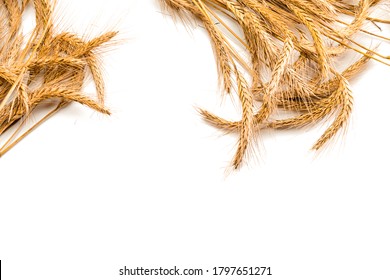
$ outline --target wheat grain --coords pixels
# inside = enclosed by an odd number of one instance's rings
[[[0,136],[13,125],[20,121],[19,126],[11,137],[0,150],[1,156],[43,122],[71,102],[76,102],[104,114],[111,114],[104,104],[105,89],[100,60],[99,49],[114,39],[118,32],[109,32],[85,42],[75,34],[64,32],[57,34],[55,28],[52,3],[48,0],[21,1],[3,0],[0,4],[0,20],[6,24],[0,32],[0,36],[3,40],[0,46]],[[59,100],[57,108],[47,114],[44,118],[29,129],[13,142],[12,141],[20,132],[25,125],[25,121],[39,104],[48,99]],[[22,30],[23,14],[27,5],[33,5],[35,11],[36,25],[31,35],[25,44]],[[97,96],[96,101],[82,92],[86,71],[89,68],[96,86]]]
[[[390,58],[355,40],[356,35],[365,34],[375,39],[390,40],[386,37],[363,29],[366,23],[390,23],[389,19],[380,19],[369,16],[379,6],[380,0],[359,0],[356,4],[341,0],[159,0],[166,9],[176,18],[180,18],[185,22],[197,20],[202,23],[209,35],[216,55],[219,75],[224,84],[224,90],[228,92],[237,84],[237,97],[241,104],[242,112],[241,120],[233,121],[227,120],[203,109],[197,109],[205,121],[227,133],[239,133],[239,143],[233,161],[233,167],[237,168],[241,166],[249,147],[263,128],[284,129],[310,125],[328,117],[334,116],[334,120],[313,147],[317,151],[333,138],[341,130],[346,128],[353,106],[353,97],[348,81],[356,76],[363,68],[369,60],[375,60],[390,66]],[[341,71],[335,68],[350,49],[362,55],[360,59],[344,67]],[[233,35],[241,45],[239,49],[247,50],[244,55],[229,43],[229,35]],[[280,109],[292,113],[293,117],[285,118],[276,118]],[[234,32],[229,22],[233,21],[242,29],[242,35]],[[240,65],[242,70],[238,71]]]

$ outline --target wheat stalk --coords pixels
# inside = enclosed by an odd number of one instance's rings
[[[284,129],[304,126],[318,122],[333,115],[334,120],[314,145],[313,149],[318,150],[337,135],[339,131],[346,128],[352,111],[353,97],[348,81],[360,72],[369,60],[375,60],[390,66],[390,57],[380,54],[373,49],[356,41],[355,36],[365,34],[377,40],[390,40],[384,36],[364,29],[366,23],[390,23],[388,19],[380,19],[371,17],[372,10],[379,9],[380,0],[360,0],[353,3],[342,0],[159,0],[163,7],[176,18],[186,21],[190,19],[196,20],[204,26],[210,37],[215,53],[220,76],[226,92],[230,92],[232,88],[236,88],[237,96],[242,108],[242,120],[232,121],[221,118],[204,109],[198,111],[208,123],[225,132],[239,134],[238,147],[231,166],[237,169],[242,165],[249,146],[261,133],[263,128]],[[350,49],[362,55],[358,61],[345,66],[341,71],[335,67]],[[278,110],[290,111],[296,117],[284,118],[279,117]],[[232,20],[240,27],[243,35],[235,33],[229,24]],[[235,48],[230,44],[229,35],[233,35],[241,45]],[[245,55],[239,55],[239,48],[247,51]]]
[[[53,4],[48,0],[19,1],[13,0],[2,0],[0,4],[0,18],[6,25],[0,31],[0,36],[3,40],[0,44],[0,136],[12,126],[19,122],[19,126],[0,150],[0,155],[6,153],[34,129],[71,102],[79,103],[104,114],[111,114],[104,104],[105,89],[98,50],[103,47],[116,36],[117,32],[109,32],[88,41],[84,41],[75,34],[64,32],[57,32],[55,26],[55,18],[53,14]],[[26,120],[38,105],[47,100],[58,100],[58,106],[15,140],[26,124]],[[36,25],[31,35],[25,44],[22,31],[23,14],[27,5],[32,5],[35,11]],[[95,100],[82,92],[84,81],[88,68],[95,83],[97,93]]]

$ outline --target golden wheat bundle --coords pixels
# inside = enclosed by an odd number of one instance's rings
[[[346,127],[353,105],[353,98],[348,80],[358,73],[370,58],[389,65],[389,58],[378,53],[356,40],[356,35],[364,34],[382,40],[388,39],[364,28],[368,23],[377,27],[377,22],[390,23],[371,16],[373,9],[379,5],[379,0],[362,0],[352,3],[341,0],[160,0],[164,8],[173,15],[185,20],[196,20],[201,23],[210,37],[216,57],[219,74],[225,92],[229,93],[235,90],[242,108],[242,118],[238,121],[228,121],[201,108],[200,112],[207,122],[227,133],[233,132],[239,134],[238,147],[231,166],[239,169],[247,155],[249,147],[264,128],[280,129],[305,126],[319,121],[330,116],[334,116],[334,121],[312,147],[316,150],[320,149],[342,129]],[[360,59],[342,69],[336,67],[349,50],[362,54]],[[246,49],[246,55],[242,55],[238,48]],[[234,31],[238,27],[241,32]]]
[[[49,0],[1,0],[0,5],[0,18],[2,25],[0,32],[1,41],[0,46],[0,136],[12,126],[19,122],[19,126],[0,150],[0,156],[5,153],[36,127],[59,110],[71,102],[77,102],[105,114],[109,114],[109,110],[104,107],[104,83],[100,68],[99,49],[112,40],[117,32],[110,32],[93,39],[86,41],[71,33],[65,32],[56,32],[52,6]],[[58,102],[57,107],[18,138],[16,138],[25,124],[26,120],[38,105],[47,100],[53,100]],[[28,5],[33,5],[35,14],[35,26],[30,36],[26,38],[22,31],[23,16]],[[84,82],[86,74],[90,72],[96,86],[97,96],[95,100],[82,92]]]

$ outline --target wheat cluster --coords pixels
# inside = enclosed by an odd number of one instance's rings
[[[319,150],[347,126],[353,106],[353,98],[349,80],[359,72],[370,59],[389,65],[389,58],[376,52],[374,48],[359,43],[358,38],[363,35],[379,41],[390,40],[379,34],[380,28],[377,23],[390,23],[385,19],[374,18],[371,13],[376,9],[382,10],[385,4],[377,0],[346,1],[342,0],[160,0],[164,8],[172,15],[188,22],[195,20],[205,28],[212,42],[224,91],[228,94],[236,92],[241,105],[241,120],[233,121],[222,118],[208,111],[200,109],[201,114],[207,122],[227,133],[235,133],[239,135],[237,151],[232,162],[232,167],[239,168],[247,157],[249,149],[264,129],[286,129],[306,126],[330,117],[334,118],[331,124],[313,146],[313,150]],[[358,53],[361,57],[348,65],[342,60],[350,51]],[[374,28],[377,32],[370,31],[370,27]],[[246,50],[245,55],[239,50]]]
[[[19,123],[12,135],[0,150],[0,156],[5,153],[36,127],[59,110],[73,101],[85,105],[92,109],[108,115],[109,111],[104,105],[105,94],[103,77],[101,71],[100,49],[111,41],[117,32],[109,32],[90,40],[83,39],[69,32],[58,32],[54,20],[52,3],[48,0],[0,0],[0,18],[2,25],[0,32],[0,137],[12,126]],[[56,101],[56,108],[48,113],[31,127],[22,134],[22,129],[26,124],[26,120],[36,108],[47,100]],[[30,35],[24,35],[22,27],[25,19],[26,9],[32,9],[35,13],[35,25]],[[92,77],[96,87],[96,99],[83,93],[83,86],[88,75]]]

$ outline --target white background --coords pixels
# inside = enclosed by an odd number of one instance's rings
[[[0,258],[3,262],[3,277],[7,280],[36,279],[42,280],[83,279],[151,279],[146,277],[119,277],[119,269],[124,266],[200,268],[211,269],[215,266],[272,266],[274,276],[263,278],[278,280],[365,279],[390,280],[390,202],[389,159],[390,155],[389,116],[390,94],[389,90],[390,68],[372,62],[366,72],[353,81],[355,104],[352,121],[346,137],[339,139],[317,157],[308,150],[327,126],[283,132],[267,132],[261,138],[253,160],[238,172],[225,176],[225,171],[234,153],[235,137],[225,136],[203,123],[194,108],[198,106],[225,114],[230,100],[222,101],[218,92],[216,68],[208,37],[202,28],[187,29],[163,15],[157,2],[150,0],[71,1],[61,0],[60,9],[64,26],[76,26],[92,34],[100,30],[121,29],[121,43],[105,56],[108,103],[114,114],[110,117],[102,116],[76,104],[62,111],[36,130],[0,160]],[[205,277],[198,279],[242,279],[238,277]]]

